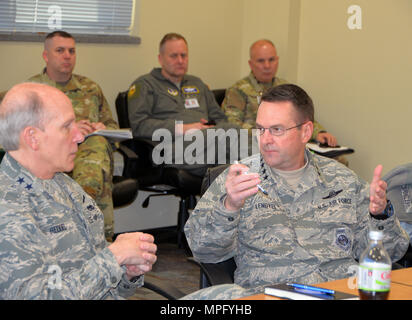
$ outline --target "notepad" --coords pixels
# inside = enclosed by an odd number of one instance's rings
[[[355,295],[337,291],[333,295],[329,294],[326,294],[309,290],[294,288],[285,284],[278,284],[265,287],[264,292],[265,294],[275,296],[279,298],[287,299],[292,300],[359,300],[359,297]]]
[[[354,153],[354,149],[345,146],[333,147],[321,147],[317,144],[316,143],[308,142],[306,145],[307,148],[317,154],[322,155],[328,157],[334,157],[345,154],[349,154]]]

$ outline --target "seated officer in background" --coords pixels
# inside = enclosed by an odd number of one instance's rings
[[[215,263],[234,257],[237,265],[235,273],[235,286],[228,287],[221,297],[232,298],[231,294],[241,296],[263,291],[263,286],[278,283],[293,282],[311,284],[334,280],[351,276],[361,254],[368,244],[368,232],[371,228],[384,230],[384,244],[393,261],[399,260],[407,249],[409,240],[386,197],[386,183],[379,178],[383,167],[377,165],[370,185],[362,180],[352,171],[338,162],[309,152],[305,147],[313,132],[314,110],[311,98],[300,87],[290,84],[284,84],[270,89],[263,94],[256,121],[260,152],[231,166],[217,178],[200,200],[189,218],[185,227],[186,237],[195,259],[202,262]],[[188,298],[212,298],[221,291],[212,289],[194,294]]]
[[[92,198],[73,180],[64,173],[73,170],[78,145],[84,138],[75,121],[75,116],[70,100],[60,90],[43,84],[25,83],[14,86],[5,97],[0,107],[0,143],[7,152],[0,165],[0,281],[0,299],[116,299],[134,294],[136,287],[143,285],[143,273],[151,270],[152,265],[156,260],[156,247],[152,235],[141,233],[120,234],[110,246],[106,241],[103,230],[103,215]]]
[[[76,61],[75,39],[68,33],[63,31],[56,31],[47,35],[44,44],[43,58],[46,63],[46,67],[41,74],[31,77],[29,81],[48,84],[60,90],[68,96],[72,103],[78,127],[84,136],[98,129],[118,129],[118,125],[113,118],[108,104],[101,89],[95,82],[81,75],[73,74]],[[103,136],[91,136],[79,145],[79,149],[75,159],[74,169],[71,175],[95,201],[104,214],[105,222],[105,232],[107,239],[112,239],[114,232],[114,223],[112,193],[113,165],[113,152],[111,144]]]
[[[173,151],[178,138],[183,140],[182,137],[189,132],[195,133],[200,131],[206,140],[206,129],[233,129],[238,127],[228,122],[225,115],[216,101],[213,94],[203,82],[202,80],[194,76],[186,74],[188,69],[188,48],[186,39],[179,34],[169,33],[164,36],[160,43],[158,59],[162,68],[154,68],[151,72],[136,79],[130,86],[128,94],[129,118],[134,137],[152,139],[155,132],[160,129],[164,129],[171,133],[173,141]],[[190,171],[196,175],[203,176],[207,168],[207,164],[188,164],[185,158],[177,162],[177,155],[173,153],[171,166],[183,168]],[[200,158],[205,159],[207,149],[214,145],[213,141],[206,141],[202,149],[197,151],[203,153]],[[184,151],[192,141],[182,141]]]
[[[264,91],[275,86],[289,82],[276,76],[279,64],[279,59],[275,45],[269,40],[262,39],[253,43],[250,48],[250,58],[248,62],[252,72],[246,77],[235,83],[232,87],[228,88],[222,106],[229,121],[245,129],[253,129],[255,125],[256,116],[261,97]],[[311,139],[330,146],[337,146],[337,140],[335,136],[326,131],[324,127],[319,123],[314,120],[314,129]],[[335,159],[348,166],[348,162],[345,157],[341,156]]]

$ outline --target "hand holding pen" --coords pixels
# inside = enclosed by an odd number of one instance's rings
[[[246,199],[251,196],[255,194],[259,191],[258,185],[261,181],[259,177],[258,173],[248,173],[250,169],[246,165],[235,163],[229,167],[229,169],[225,184],[226,190],[227,195],[225,201],[225,206],[227,210],[234,211],[238,211],[243,206]]]

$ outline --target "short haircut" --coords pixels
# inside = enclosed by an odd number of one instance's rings
[[[5,151],[13,151],[19,149],[20,135],[24,128],[29,126],[36,127],[44,131],[44,125],[49,118],[45,112],[42,99],[35,90],[26,92],[17,99],[12,100],[7,98],[7,93],[0,106],[0,144]]]
[[[174,40],[183,40],[187,46],[187,42],[185,38],[181,35],[177,33],[169,33],[165,35],[160,42],[159,47],[159,53],[162,53],[163,49],[164,46],[167,41]]]
[[[69,33],[65,31],[61,30],[57,30],[52,32],[48,34],[47,33],[45,40],[50,39],[54,37],[59,36],[65,38],[69,38],[74,39],[74,37]]]
[[[270,102],[291,102],[297,112],[299,119],[296,119],[300,122],[309,121],[314,122],[314,108],[312,99],[310,97],[303,89],[296,85],[292,84],[285,84],[267,89],[262,96],[261,101]]]
[[[55,37],[60,37],[68,39],[72,39],[75,40],[73,36],[69,33],[65,31],[59,30],[55,31],[54,31],[46,35],[46,37],[44,43],[44,49],[46,49],[47,43],[52,39]]]

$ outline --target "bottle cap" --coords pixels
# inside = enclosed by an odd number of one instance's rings
[[[369,232],[369,238],[372,240],[382,240],[383,238],[383,232],[381,231],[376,230],[372,230],[370,231]]]

